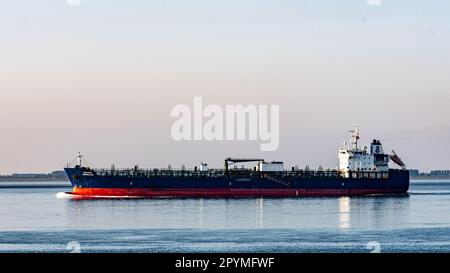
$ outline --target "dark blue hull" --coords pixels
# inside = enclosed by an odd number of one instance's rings
[[[87,196],[106,197],[110,196],[151,197],[248,197],[253,196],[258,197],[321,196],[339,196],[381,194],[385,193],[394,194],[406,193],[409,188],[409,172],[405,170],[391,170],[382,178],[361,176],[357,178],[346,178],[334,175],[317,175],[312,176],[304,175],[292,175],[288,172],[273,174],[256,173],[211,175],[202,175],[198,173],[187,172],[183,175],[158,175],[150,176],[132,172],[100,175],[94,170],[83,168],[66,168],[65,170],[74,188],[73,194]]]

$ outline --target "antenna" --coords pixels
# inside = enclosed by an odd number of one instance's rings
[[[82,165],[82,159],[83,155],[79,152],[78,153],[78,157],[77,155],[78,161],[78,166],[81,167]]]
[[[358,148],[358,140],[360,139],[359,132],[360,132],[359,125],[357,125],[356,129],[348,132],[352,133],[351,134],[352,140],[352,149],[357,150]]]

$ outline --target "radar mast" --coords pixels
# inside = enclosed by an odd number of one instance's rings
[[[360,129],[359,131],[359,125],[358,125],[355,130],[349,131],[351,133],[352,141],[352,148],[353,150],[357,150],[358,148],[358,141],[360,138],[359,133]]]

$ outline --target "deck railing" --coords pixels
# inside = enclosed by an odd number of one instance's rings
[[[111,176],[118,177],[140,177],[144,178],[153,177],[205,177],[211,178],[218,177],[247,177],[292,178],[314,178],[333,177],[371,179],[387,179],[389,176],[389,172],[353,172],[346,174],[336,170],[325,170],[321,171],[317,170],[299,170],[275,172],[262,172],[249,169],[231,169],[227,171],[220,169],[212,169],[205,171],[196,170],[162,169],[94,169],[84,168],[88,171],[92,172],[93,175],[107,177]]]

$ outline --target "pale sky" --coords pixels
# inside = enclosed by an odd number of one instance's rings
[[[79,5],[70,6],[66,0],[16,0],[0,2],[0,174],[19,172],[46,172],[63,168],[67,162],[72,162],[79,150],[93,167],[131,167],[137,163],[142,167],[191,166],[207,161],[212,167],[222,167],[224,157],[262,157],[268,160],[283,160],[287,166],[334,167],[338,165],[337,150],[348,137],[347,131],[360,124],[363,144],[368,144],[372,138],[383,139],[386,152],[395,149],[409,168],[430,169],[450,169],[450,1],[384,0],[380,6],[369,6],[365,0],[332,1],[270,0],[196,0],[127,1],[99,0],[81,0]],[[280,104],[280,146],[276,152],[259,152],[259,142],[176,142],[171,138],[170,129],[174,121],[169,114],[176,104],[192,105],[194,96],[202,96],[206,104]]]

